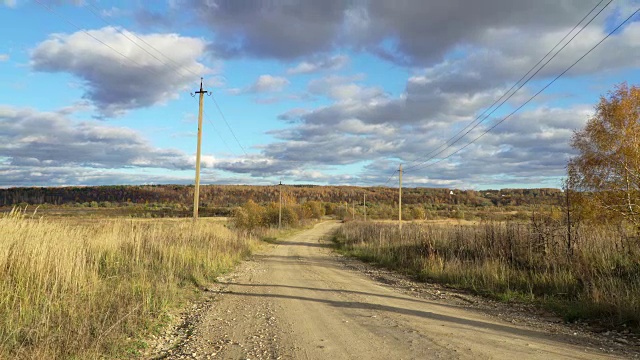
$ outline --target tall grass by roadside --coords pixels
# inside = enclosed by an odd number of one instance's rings
[[[464,288],[505,300],[517,299],[538,302],[559,312],[568,320],[579,319],[603,320],[614,326],[624,324],[640,326],[640,242],[623,228],[617,227],[593,226],[572,229],[572,242],[569,248],[566,234],[562,228],[539,222],[523,223],[490,223],[475,225],[453,225],[405,224],[401,235],[397,225],[386,223],[346,223],[338,232],[336,240],[344,251],[361,259],[378,263],[386,267],[413,274],[422,279]]]
[[[0,218],[0,358],[96,358],[100,354],[110,356],[124,356],[123,338],[134,337],[158,324],[168,309],[180,305],[191,291],[184,291],[193,285],[211,281],[219,274],[230,268],[251,250],[251,239],[231,231],[219,224],[200,221],[195,224],[191,220],[157,221],[107,220],[89,223],[24,219],[18,212]]]

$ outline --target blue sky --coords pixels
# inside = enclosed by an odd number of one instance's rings
[[[190,0],[148,1],[37,1],[5,0],[1,3],[0,80],[0,187],[164,183],[192,184],[194,175],[198,101],[189,94],[198,89],[201,75],[212,97],[205,97],[205,120],[203,126],[203,183],[240,184],[307,183],[367,186],[392,185],[398,180],[387,181],[401,162],[407,170],[403,180],[407,186],[446,187],[469,189],[520,187],[559,187],[567,160],[574,154],[569,144],[572,133],[586,124],[599,97],[621,82],[640,83],[640,17],[631,20],[557,82],[512,117],[464,149],[458,150],[523,103],[640,7],[640,1],[516,1],[508,0],[444,2],[438,1],[238,1]],[[604,8],[587,27],[512,98],[454,145],[446,141],[471,123],[519,79],[590,11],[590,18]]]

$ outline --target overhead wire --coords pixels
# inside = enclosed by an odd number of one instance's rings
[[[454,145],[467,135],[471,131],[477,127],[503,105],[547,65],[552,60],[606,8],[613,0],[611,0],[604,5],[596,15],[595,15],[559,50],[539,68],[524,82],[512,93],[510,92],[535,69],[570,35],[605,1],[601,0],[584,16],[580,20],[577,24],[558,41],[555,46],[548,51],[537,63],[505,92],[476,118],[442,144],[427,154],[428,159],[421,161],[417,164],[405,167],[404,172],[422,168],[421,166],[439,155]],[[385,184],[384,187],[399,170],[395,170]],[[505,99],[500,104],[489,113],[485,114],[502,100]],[[456,137],[473,125],[473,127],[456,139]],[[438,151],[434,156],[428,157],[436,151]],[[417,159],[410,162],[417,163]],[[505,100],[506,94],[510,94]],[[481,118],[480,122],[474,125]]]
[[[57,12],[49,6],[44,3],[40,0],[34,0],[49,12],[55,15],[75,28],[132,63],[154,75],[163,75],[158,69],[146,66],[123,53],[79,26],[68,18]],[[152,54],[134,41],[121,30],[108,21],[100,14],[90,10],[93,14],[98,17],[111,26],[128,40],[140,48],[152,57],[164,65],[174,70],[181,77],[185,78],[187,76],[178,72],[182,69],[195,75],[199,75],[189,69],[179,64],[169,57],[165,55],[159,50],[133,33],[131,34],[142,41],[167,59],[173,62],[177,66],[172,66],[163,61],[156,56]],[[247,158],[249,156],[243,146],[242,146],[219,106],[215,100],[216,106],[229,130]],[[231,150],[227,143],[222,137],[206,114],[205,116],[227,148]],[[97,7],[93,6],[93,8],[99,10]]]
[[[422,157],[428,157],[435,152],[444,146],[445,146],[482,117],[492,108],[506,96],[539,65],[572,33],[573,33],[578,26],[592,13],[606,0],[600,0],[570,31],[565,34],[563,38],[558,41],[553,48],[552,48],[532,67],[505,92],[479,115],[472,121],[442,144]],[[415,163],[419,159],[415,159],[410,163]],[[520,89],[518,88],[513,94],[514,94]]]
[[[471,141],[457,150],[433,163],[422,166],[415,170],[423,169],[434,165],[448,159],[466,148],[481,138],[489,132],[508,119],[525,106],[570,70],[613,34],[637,14],[640,12],[640,6],[628,17],[605,36],[584,54],[547,84],[517,108]]]
[[[387,185],[396,175],[399,171],[397,170],[395,170],[389,177],[386,182],[382,185],[381,186],[383,187]]]
[[[200,75],[189,68],[177,62],[170,57],[166,55],[155,47],[139,36],[135,33],[128,31],[127,32],[150,48],[154,50],[160,55],[174,64],[174,68],[179,70],[183,70],[195,76],[199,77]],[[90,6],[89,10],[97,17],[107,24],[111,26],[132,42],[150,55],[157,59],[156,57],[151,54],[145,49],[131,39],[122,31],[116,26],[110,22],[99,12],[102,10],[90,1],[86,3]],[[163,62],[165,65],[169,66],[169,65]],[[91,10],[92,7],[95,10]]]
[[[147,49],[142,46],[131,38],[122,30],[104,18],[104,16],[99,13],[100,9],[90,2],[88,2],[88,10],[97,17],[110,26],[132,43],[152,57],[164,65],[172,69],[179,75],[184,78],[190,76],[183,74],[179,71],[184,70],[192,74],[197,76],[197,74],[185,66],[181,65],[141,38],[134,33],[128,32],[137,39],[142,42],[162,56],[166,59],[171,61],[174,65],[170,65],[153,54]],[[211,125],[216,133],[227,149],[233,153],[233,152],[227,143],[218,131],[213,123],[205,113],[205,118]]]
[[[175,65],[171,65],[159,58],[144,47],[132,39],[129,35],[106,19],[100,13],[100,9],[89,1],[88,4],[88,10],[95,16],[111,27],[129,41],[153,58],[174,71],[180,76],[184,78],[189,75],[181,74],[182,69],[196,76],[200,76],[190,69],[178,63],[139,36],[132,32],[127,32],[166,59],[172,62]],[[157,74],[161,74],[159,70],[146,67],[141,64],[90,33],[39,0],[35,1],[51,13],[55,15],[85,34],[131,62],[146,70]],[[227,120],[225,115],[215,98],[212,95],[212,99],[217,109],[227,128],[232,135],[237,144],[246,156],[249,157],[249,155],[244,147],[241,143]],[[229,151],[233,152],[228,144],[217,130],[213,123],[203,110],[205,119],[209,122],[220,139]],[[277,161],[299,163],[303,163],[303,161],[297,160],[273,159]]]
[[[221,140],[223,144],[231,154],[235,155],[235,153],[230,147],[226,141],[217,130],[215,124],[209,119],[203,111],[203,118],[211,125],[214,130],[214,131],[218,136],[220,140]],[[197,101],[194,95],[193,99]]]
[[[89,1],[89,11],[102,20],[102,21],[111,26],[128,40],[144,51],[155,59],[161,62],[162,64],[171,68],[179,75],[186,79],[185,75],[180,73],[181,69],[196,76],[200,76],[196,72],[185,66],[178,63],[170,57],[165,54],[139,36],[132,32],[127,32],[145,44],[150,48],[156,51],[160,55],[174,64],[173,66],[160,59],[143,47],[131,38],[123,31],[116,26],[115,26],[100,14],[100,9]],[[247,152],[239,140],[226,118],[222,110],[213,96],[211,95],[217,109],[231,134],[240,148],[247,157],[249,156]],[[108,46],[105,42],[99,41],[104,44]],[[222,139],[222,135],[218,134],[221,139]],[[207,117],[210,123],[212,123],[210,119]],[[230,147],[226,145],[228,149]],[[110,45],[109,47],[113,49]],[[98,39],[92,36],[93,38]]]
[[[213,94],[212,93],[211,97],[217,110],[230,133],[238,146],[249,159],[250,156],[238,138]],[[126,31],[129,33],[171,62],[177,66],[173,69],[184,70],[196,76],[200,76],[190,69],[178,63],[174,60],[134,33]],[[89,5],[96,11],[90,11],[96,16],[102,19],[106,23],[114,28],[129,40],[158,60],[162,62],[134,41],[122,31],[107,20],[100,13],[100,9],[89,1]],[[300,164],[304,164],[304,160],[293,160],[274,158],[272,159],[280,162]],[[216,132],[225,145],[225,147],[233,153],[236,153],[231,150],[228,144],[217,130]],[[204,116],[211,125],[216,129],[216,128],[204,110]],[[166,66],[170,65],[163,62]]]
[[[49,6],[45,4],[40,0],[34,0],[39,4],[51,13],[57,16],[66,22],[93,39],[98,42],[110,49],[124,58],[144,69],[155,74],[160,74],[157,70],[146,67],[142,64],[136,61],[130,57],[124,54],[105,42],[93,35],[88,31],[82,28],[70,20],[54,10]]]
[[[509,100],[523,87],[541,71],[545,67],[585,29],[590,25],[593,20],[614,0],[609,0],[609,2],[603,7],[576,33],[554,54],[525,81],[519,85],[517,89],[506,98],[495,108],[487,114],[478,122],[469,128],[469,126],[475,122],[475,120],[447,141],[447,143],[463,131],[468,128],[466,132],[436,153],[414,165],[409,166],[405,169],[410,171],[421,166],[435,158],[457,143],[486,120],[490,116]],[[602,2],[602,0],[564,37],[559,43],[528,72],[523,78],[527,76],[539,63],[547,57],[550,52],[554,49],[583,22],[585,18],[595,10]],[[514,86],[518,84],[523,79],[521,78]],[[487,110],[494,106],[493,105],[487,109]]]
[[[227,127],[238,145],[242,150],[247,157],[249,156],[245,149],[240,142],[226,119],[226,117],[222,111],[215,98],[215,97],[211,96],[212,99],[218,111]]]

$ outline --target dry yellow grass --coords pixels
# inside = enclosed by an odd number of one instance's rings
[[[407,223],[400,234],[397,224],[376,222],[353,222],[345,224],[338,232],[336,238],[344,252],[365,260],[376,262],[387,267],[416,275],[425,280],[434,281],[465,288],[506,300],[518,299],[540,303],[553,308],[569,320],[582,319],[598,320],[612,326],[626,324],[640,329],[640,242],[631,230],[623,227],[584,224],[573,229],[571,251],[567,249],[566,225],[534,221],[530,223],[518,222],[498,222],[475,225],[443,223]]]
[[[173,221],[151,221],[107,220],[90,222],[40,219],[25,219],[21,214],[15,213],[0,218],[0,323],[0,358],[93,358],[100,355],[115,356],[134,350],[124,345],[123,339],[135,336],[158,324],[166,311],[185,300],[188,287],[213,280],[217,275],[231,267],[250,252],[252,239],[233,232],[220,223],[200,221],[194,224],[191,220]]]

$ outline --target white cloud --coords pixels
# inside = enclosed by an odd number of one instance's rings
[[[97,168],[149,167],[171,169],[183,169],[191,167],[188,157],[182,152],[174,149],[163,149],[154,147],[136,131],[123,127],[108,126],[96,121],[74,121],[66,117],[67,111],[53,112],[41,112],[27,108],[18,108],[7,106],[0,106],[0,157],[7,158],[10,164],[16,166],[36,166],[44,168],[74,166]]]
[[[138,47],[113,27],[106,27],[98,30],[88,30],[89,34],[105,43],[108,47],[96,41],[82,32],[70,34],[54,34],[47,40],[37,45],[31,53],[31,65],[34,70],[48,72],[68,72],[83,80],[85,93],[84,97],[92,102],[103,116],[110,117],[121,115],[129,110],[165,103],[177,97],[179,92],[188,91],[188,86],[194,84],[194,79],[175,69],[177,65],[199,74],[212,73],[210,69],[197,61],[204,54],[205,44],[202,39],[185,37],[175,34],[136,34],[162,53],[170,56],[172,61],[164,59],[159,55],[152,56],[153,50],[147,52]],[[128,57],[124,58],[118,52]]]
[[[105,17],[120,17],[128,14],[128,11],[118,7],[112,6],[112,7],[108,9],[104,9],[100,10],[100,14]]]
[[[142,173],[132,173],[126,170],[119,170],[113,169],[103,170],[99,170],[75,166],[61,167],[23,166],[14,166],[8,165],[0,168],[0,187],[37,186],[104,185],[137,184],[188,184],[193,183],[192,177],[188,176]]]
[[[8,61],[10,58],[11,57],[7,54],[0,54],[0,62]]]
[[[365,87],[357,84],[356,81],[363,80],[365,76],[362,74],[351,76],[329,76],[316,79],[310,81],[307,88],[310,93],[316,95],[324,95],[339,102],[361,102],[364,100],[371,100],[384,97],[384,90],[380,87]]]
[[[299,63],[295,66],[291,68],[287,69],[287,73],[292,75],[301,74],[306,74],[313,73],[325,70],[338,70],[344,67],[349,61],[349,57],[345,55],[338,55],[330,57],[322,57],[314,60],[308,61],[304,61]]]
[[[256,93],[273,92],[277,92],[281,91],[290,84],[289,80],[283,77],[268,75],[270,74],[260,75],[253,85],[247,88],[245,92]]]
[[[253,84],[243,88],[231,88],[226,90],[227,93],[231,95],[250,94],[257,94],[278,93],[283,91],[290,83],[290,81],[284,77],[269,75],[271,74],[264,74],[259,76]],[[265,103],[271,103],[280,101],[283,99],[279,96],[265,99],[259,99],[258,102]]]

